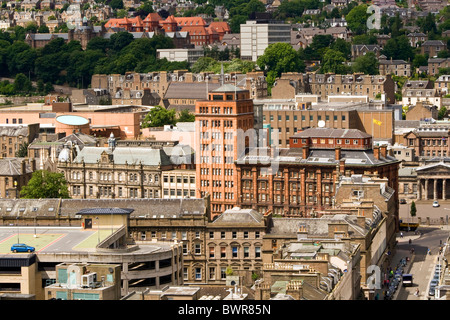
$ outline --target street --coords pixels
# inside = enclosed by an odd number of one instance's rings
[[[434,227],[418,227],[419,235],[412,231],[408,232],[403,232],[403,238],[399,235],[397,239],[398,241],[394,258],[392,264],[396,264],[401,259],[408,256],[410,260],[405,268],[405,273],[411,273],[413,276],[413,286],[409,287],[399,286],[396,294],[394,297],[395,300],[423,300],[434,299],[434,296],[428,295],[430,281],[434,273],[434,269],[438,259],[439,251],[440,246],[445,244],[449,235],[449,230],[447,226],[443,227],[436,226]],[[415,295],[417,289],[419,289],[419,296]],[[427,254],[429,248],[431,251],[431,255]],[[411,253],[411,248],[414,248],[414,254]],[[411,239],[411,244],[408,243]]]

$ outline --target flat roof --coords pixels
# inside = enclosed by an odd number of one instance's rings
[[[80,116],[70,115],[62,115],[57,117],[56,116],[56,120],[61,123],[68,125],[84,125],[89,123],[89,120],[85,118]]]
[[[11,258],[27,258],[31,253],[12,253],[10,249],[12,245],[19,242],[35,247],[35,252],[31,254],[42,255],[43,258],[46,254],[77,253],[84,254],[87,252],[96,252],[96,246],[118,229],[118,226],[113,226],[113,230],[111,230],[111,225],[100,225],[98,229],[95,225],[92,229],[85,229],[81,227],[41,226],[0,226],[0,259]],[[156,242],[154,243],[138,244],[138,249],[132,252],[134,254],[147,254],[164,250],[169,250],[171,247],[171,243]]]

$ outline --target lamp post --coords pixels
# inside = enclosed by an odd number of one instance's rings
[[[97,226],[98,240],[98,245],[100,241],[99,224],[99,220],[98,215],[95,219],[97,220]]]

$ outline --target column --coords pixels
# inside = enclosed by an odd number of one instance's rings
[[[446,200],[446,180],[444,177],[443,181],[442,194],[442,199],[445,200]]]
[[[434,182],[433,191],[433,199],[436,200],[437,200],[437,179],[435,178],[433,182]]]
[[[417,192],[417,200],[422,200],[423,193],[422,190],[422,179],[418,179]]]
[[[428,179],[425,179],[425,200],[428,200]]]

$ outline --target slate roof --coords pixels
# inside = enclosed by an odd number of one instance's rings
[[[221,84],[213,83],[200,82],[196,83],[171,82],[164,96],[164,99],[207,99],[207,87],[209,91],[219,88]]]
[[[252,151],[254,152],[242,155],[236,162],[238,165],[248,163],[254,164],[255,163],[267,164],[268,166],[272,164],[289,164],[291,163],[297,165],[301,164],[314,165],[328,165],[333,166],[337,165],[339,161],[335,159],[335,149],[310,149],[310,153],[306,159],[302,159],[302,148],[279,148],[279,154],[271,155],[269,148],[257,148]],[[389,155],[383,157],[380,153],[380,159],[375,158],[373,150],[347,150],[343,149],[341,152],[341,160],[344,160],[346,166],[374,166],[400,161]]]
[[[0,176],[12,176],[21,175],[21,164],[23,160],[24,162],[24,158],[2,158],[4,159],[0,159]],[[27,161],[25,166],[27,174],[32,172],[31,167]]]
[[[135,209],[123,208],[112,208],[92,207],[94,208],[89,208],[80,210],[77,214],[84,215],[121,215],[125,214],[130,215],[134,210]]]
[[[18,126],[0,126],[0,136],[11,136],[9,137],[16,136],[23,136],[25,137],[29,135],[29,131],[28,126],[16,125]]]
[[[249,225],[253,225],[260,226],[263,219],[264,215],[253,209],[243,209],[236,207],[231,209],[227,210],[219,216],[212,223],[213,226],[221,225],[219,226],[228,225],[236,225],[236,223]]]
[[[53,216],[57,215],[75,217],[84,209],[101,208],[131,208],[135,210],[131,213],[131,217],[164,218],[169,218],[180,217],[188,215],[193,215],[204,216],[206,209],[206,201],[203,199],[192,198],[186,199],[143,199],[62,199],[60,204],[60,199],[0,199],[0,216]],[[61,212],[56,212],[59,206]]]
[[[336,214],[334,215],[325,215],[320,218],[272,218],[272,224],[266,234],[266,235],[279,236],[297,237],[297,232],[300,226],[304,226],[308,232],[309,235],[325,237],[328,238],[328,223],[346,223],[349,227],[349,235],[363,236],[369,231],[356,224],[356,216],[343,214]]]
[[[148,166],[157,166],[159,165],[163,166],[172,164],[169,157],[164,150],[160,149],[128,147],[116,147],[113,152],[114,163],[117,164],[126,164],[125,163],[137,165],[141,163]],[[83,158],[85,163],[89,163],[94,164],[101,159],[101,155],[104,151],[108,152],[108,147],[91,147],[87,146],[82,149],[76,157],[73,162],[81,162]]]
[[[295,133],[293,137],[303,138],[307,138],[311,137],[312,138],[316,137],[319,138],[326,138],[330,137],[335,138],[351,139],[356,138],[370,138],[370,135],[357,129],[345,129],[323,128],[311,128]]]
[[[215,92],[238,92],[247,91],[243,89],[242,89],[231,84],[225,84],[215,89],[210,91]]]

